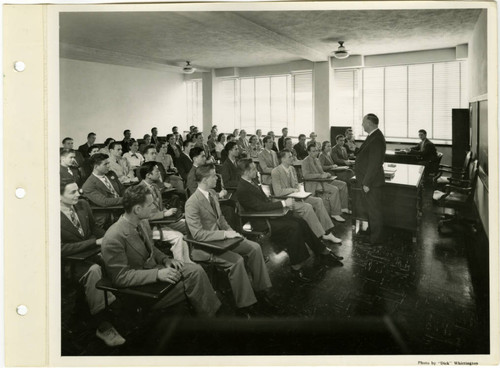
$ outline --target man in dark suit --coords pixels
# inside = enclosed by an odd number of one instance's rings
[[[95,144],[96,138],[96,134],[93,132],[89,132],[87,138],[87,142],[80,146],[79,146],[78,150],[84,159],[89,157],[88,151],[88,148]]]
[[[122,152],[123,154],[128,152],[130,151],[130,147],[132,143],[131,135],[131,131],[128,129],[123,131],[124,138],[121,143],[122,148]]]
[[[228,153],[228,157],[222,165],[220,171],[225,187],[237,188],[240,177],[236,164],[239,151],[238,144],[234,142],[228,142],[224,148]]]
[[[323,243],[312,231],[308,225],[302,218],[294,217],[292,212],[293,202],[291,198],[284,200],[274,202],[266,196],[257,182],[256,184],[257,171],[256,166],[251,159],[243,159],[238,161],[238,166],[239,170],[242,174],[238,184],[237,191],[238,201],[245,210],[252,212],[261,212],[275,210],[287,207],[291,209],[284,217],[280,217],[269,220],[272,230],[272,234],[271,239],[276,243],[282,245],[287,248],[289,254],[293,277],[294,275],[299,281],[308,282],[312,278],[303,271],[303,264],[309,257],[309,253],[306,246],[306,243],[317,256],[321,263],[337,266],[342,266],[341,261],[342,257],[337,256],[328,249]],[[260,219],[252,219],[251,224],[254,229],[260,231],[265,230],[266,224],[264,220]]]
[[[176,285],[165,296],[153,305],[153,309],[160,309],[187,301],[191,304],[198,315],[213,317],[221,304],[216,295],[205,272],[198,264],[185,264],[181,261],[171,259],[154,246],[151,229],[148,222],[154,207],[152,194],[145,186],[137,185],[128,188],[124,193],[123,204],[125,212],[116,223],[112,225],[106,233],[102,241],[102,254],[107,272],[113,284],[118,287],[125,287],[145,285],[159,281],[170,283]]]
[[[292,147],[294,148],[297,154],[297,158],[298,160],[302,160],[308,156],[308,153],[306,145],[306,137],[304,134],[300,134],[298,138],[299,142]]]
[[[71,178],[61,180],[60,187],[61,253],[63,257],[72,255],[84,251],[98,248],[101,244],[105,231],[96,225],[89,204],[84,200],[79,200],[80,195],[78,186]],[[123,344],[125,340],[104,317],[104,295],[102,291],[96,289],[95,285],[102,277],[101,267],[95,263],[100,256],[96,254],[95,259],[89,259],[76,265],[73,276],[83,286],[86,300],[92,317],[92,322],[97,328],[96,335],[100,338],[109,346],[115,346]],[[112,303],[116,298],[110,294],[109,302]],[[76,304],[77,308],[82,306]]]
[[[91,162],[93,167],[93,171],[82,187],[84,195],[93,203],[100,207],[105,207],[120,206],[122,203],[122,198],[124,190],[124,186],[120,182],[116,174],[109,169],[109,155],[98,153],[91,157]],[[103,228],[107,228],[109,226],[112,217],[110,212],[99,211],[95,216],[96,223]]]
[[[243,241],[230,250],[222,252],[210,252],[203,248],[195,247],[192,251],[191,256],[194,261],[209,261],[222,268],[227,272],[235,300],[236,305],[244,315],[252,311],[246,309],[257,302],[254,291],[261,294],[263,301],[268,301],[265,295],[266,290],[271,287],[271,283],[260,245],[244,238]],[[199,186],[186,203],[185,217],[188,228],[193,238],[199,241],[214,241],[242,237],[242,235],[233,230],[227,222],[222,213],[214,190],[217,180],[215,169],[213,165],[208,164],[197,167],[195,176]]]
[[[282,135],[278,140],[278,147],[279,151],[283,150],[285,147],[285,139],[287,138],[288,132],[288,128],[284,127],[286,128],[282,128]]]
[[[78,186],[82,186],[82,178],[79,171],[76,167],[75,154],[74,150],[63,149],[60,153],[60,180],[72,180],[76,182]]]
[[[60,149],[61,152],[63,149],[74,150],[75,154],[76,167],[79,169],[83,165],[84,161],[84,157],[81,153],[80,151],[74,149],[74,142],[72,138],[68,137],[67,137],[63,139],[62,143],[63,145]]]
[[[363,203],[366,208],[370,232],[370,243],[373,245],[380,245],[383,240],[382,188],[385,183],[383,166],[386,148],[386,144],[384,136],[378,128],[379,118],[373,114],[367,114],[363,119],[362,124],[364,131],[368,133],[368,136],[357,152],[355,164],[355,173],[358,184],[361,188],[363,195]]]
[[[186,139],[183,143],[183,150],[180,154],[179,158],[177,160],[176,164],[175,164],[179,174],[186,183],[187,177],[193,165],[193,162],[189,155],[190,150],[195,145],[190,141]]]
[[[418,133],[419,137],[421,141],[418,145],[411,148],[410,149],[411,152],[419,153],[422,156],[423,160],[420,164],[424,165],[427,167],[429,163],[431,163],[437,160],[437,151],[435,146],[427,137],[427,133],[424,129],[420,129]]]
[[[99,146],[95,145],[89,147],[87,151],[89,155],[89,157],[85,159],[82,165],[81,169],[82,185],[91,174],[93,170],[93,168],[90,161],[91,161],[91,157],[99,151]]]

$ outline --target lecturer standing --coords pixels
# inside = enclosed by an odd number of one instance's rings
[[[370,233],[370,242],[372,246],[381,245],[382,241],[383,226],[382,207],[382,188],[385,182],[383,167],[386,145],[385,139],[383,134],[378,128],[379,120],[377,116],[373,114],[368,114],[363,118],[362,127],[368,136],[360,148],[356,156],[355,171],[358,185],[362,187],[363,199],[363,204],[367,210]]]

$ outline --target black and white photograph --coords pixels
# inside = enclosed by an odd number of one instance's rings
[[[48,175],[50,219],[47,226],[57,238],[48,245],[51,258],[50,296],[52,349],[63,359],[94,358],[92,364],[128,363],[122,357],[155,357],[157,363],[171,365],[170,357],[195,357],[202,365],[210,365],[208,357],[259,358],[273,365],[271,358],[316,357],[310,364],[393,364],[398,358],[411,365],[477,364],[479,356],[498,359],[498,327],[492,324],[498,313],[498,281],[490,277],[498,274],[498,201],[497,164],[497,90],[491,90],[490,75],[496,76],[496,51],[488,48],[498,11],[490,2],[448,2],[419,3],[415,2],[147,4],[48,6],[47,44],[50,81],[56,81],[49,90],[49,142],[55,144],[45,162],[59,177]]]

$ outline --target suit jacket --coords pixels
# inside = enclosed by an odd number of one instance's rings
[[[185,219],[189,230],[194,239],[201,241],[207,241],[224,240],[224,231],[228,230],[232,230],[222,213],[217,198],[216,191],[210,190],[211,195],[214,196],[216,208],[216,212],[215,213],[210,203],[201,192],[198,188],[186,202],[185,209]]]
[[[153,194],[154,200],[154,204],[155,208],[152,212],[150,218],[153,218],[153,216],[160,212],[163,212],[164,208],[164,205],[162,200],[162,196],[161,192],[156,185],[152,184],[154,185],[148,186],[149,185],[143,179],[139,184],[136,185],[141,186],[142,186],[151,190],[155,193]]]
[[[307,156],[302,162],[301,167],[302,165],[302,174],[305,179],[311,179],[320,178],[324,172],[321,166],[319,159],[315,159],[311,156]],[[304,181],[304,187],[305,191],[310,192],[314,194],[317,190],[322,190],[323,188],[321,182],[314,182]]]
[[[355,168],[355,174],[359,185],[364,185],[370,187],[379,187],[384,185],[385,181],[383,166],[385,156],[386,146],[385,138],[381,131],[378,129],[369,135],[359,149],[356,157]]]
[[[298,160],[302,160],[309,155],[308,154],[306,147],[305,147],[299,143],[296,143],[293,148],[296,150],[297,154],[297,158]]]
[[[191,159],[183,152],[181,152],[181,153],[175,164],[175,165],[178,170],[180,176],[182,177],[184,181],[187,181],[187,178],[188,174],[193,166],[193,163]]]
[[[272,170],[279,165],[278,158],[276,152],[272,151],[269,152],[265,149],[258,155],[259,163],[262,173],[271,174]],[[271,184],[271,178],[267,175],[262,176],[262,182],[265,184]]]
[[[228,159],[222,164],[220,173],[222,176],[223,181],[225,186],[229,187],[233,187],[235,188],[237,187],[240,180],[240,177],[238,168],[232,163],[230,159]]]
[[[79,170],[74,167],[69,167],[70,171],[71,170],[72,174],[69,173],[68,168],[64,167],[60,164],[60,179],[63,180],[74,180],[80,189],[82,187],[83,181]]]
[[[87,142],[78,147],[78,151],[83,159],[89,158],[88,148],[90,147]]]
[[[157,282],[158,269],[164,268],[164,263],[167,256],[154,246],[151,230],[147,220],[142,220],[139,224],[143,231],[146,240],[142,240],[134,225],[122,217],[110,227],[103,238],[102,247],[102,255],[107,272],[113,284],[118,287],[126,287],[142,285]]]
[[[83,237],[68,217],[61,211],[61,252],[62,256],[66,256],[74,254],[92,247],[96,245],[96,239],[103,237],[105,232],[103,229],[96,225],[90,206],[85,200],[79,200],[74,209],[82,227],[84,233]]]
[[[196,167],[193,165],[187,176],[186,185],[186,187],[191,195],[197,190],[198,184],[195,177],[195,173]]]
[[[328,171],[332,169],[336,165],[330,155],[323,152],[319,155],[319,160],[322,166],[322,168],[324,171]]]
[[[273,169],[271,174],[272,178],[272,183],[273,191],[276,196],[285,196],[296,191],[294,190],[297,189],[298,185],[297,175],[294,167],[290,166],[293,174],[290,178],[286,170],[283,165],[279,165],[279,166]]]
[[[435,146],[430,140],[426,138],[425,140],[418,145],[411,148],[412,151],[419,152],[422,156],[424,161],[428,161],[431,162],[437,159],[437,151]]]
[[[276,152],[278,152],[278,149],[275,142],[273,142],[273,145],[272,150]]]
[[[284,149],[285,145],[285,139],[286,137],[281,136],[278,140],[278,148],[280,151]]]
[[[347,160],[349,159],[347,151],[344,146],[335,145],[332,149],[331,154],[331,158],[333,159],[334,163],[340,166],[344,166],[347,165]]]
[[[177,161],[182,154],[182,151],[180,146],[176,144],[177,152],[178,150],[179,157],[176,157],[178,156],[174,153],[176,152],[172,146],[168,145],[167,150],[167,154],[169,154],[172,158],[175,167],[176,166],[177,168]]]
[[[126,141],[124,140],[123,140],[120,142],[122,147],[122,153],[126,153],[130,151],[131,140]]]
[[[113,171],[109,171],[106,175],[117,193],[118,193],[119,197],[115,198],[112,193],[99,178],[92,174],[88,178],[82,187],[84,195],[93,203],[98,206],[103,207],[116,206],[122,204],[122,198],[124,190],[124,186],[119,182],[117,175]]]
[[[215,149],[217,141],[216,139],[217,137],[210,136],[207,141],[207,145],[209,149],[211,154],[214,155],[215,155]]]

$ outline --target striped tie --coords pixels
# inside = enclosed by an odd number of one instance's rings
[[[70,214],[70,218],[74,226],[75,226],[82,237],[84,236],[84,232],[80,222],[76,214],[72,208],[69,209]]]
[[[118,193],[116,191],[109,180],[105,175],[104,177],[104,183],[106,186],[111,192],[115,198],[119,197]]]

